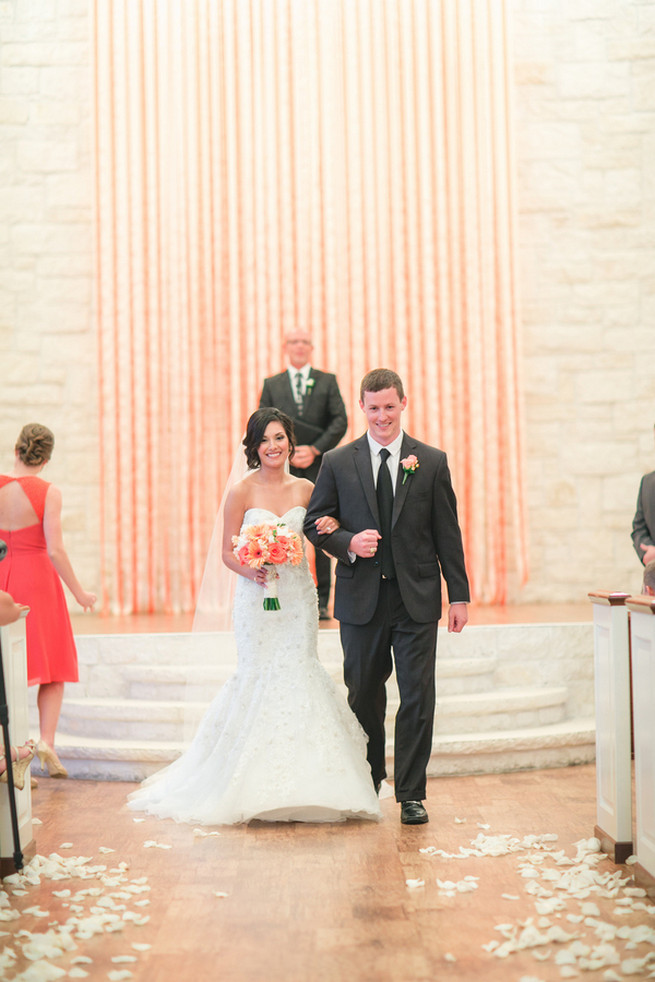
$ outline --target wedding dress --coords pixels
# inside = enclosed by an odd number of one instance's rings
[[[318,615],[316,591],[305,556],[299,566],[280,566],[277,587],[280,611],[263,610],[263,588],[246,578],[238,575],[234,604],[234,629],[237,648],[237,670],[213,700],[188,750],[175,762],[146,780],[130,797],[128,808],[178,820],[210,825],[246,823],[254,819],[274,821],[339,822],[349,818],[378,819],[382,816],[366,758],[366,736],[342,695],[317,658]],[[296,505],[280,519],[267,509],[251,508],[245,513],[243,524],[283,521],[301,536],[305,509]]]

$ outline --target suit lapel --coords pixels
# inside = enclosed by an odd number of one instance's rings
[[[378,525],[380,524],[380,519],[378,507],[377,498],[373,477],[370,451],[367,436],[365,435],[354,443],[353,450],[354,461],[364,492],[366,499]]]
[[[313,384],[305,386],[305,389],[303,397],[303,414],[305,413],[312,396],[313,391],[317,383],[318,376],[314,370],[310,369],[309,375],[307,381],[312,380]]]
[[[410,482],[409,479],[403,483],[404,474],[402,464],[399,462],[394,498],[394,502],[392,516],[392,528],[396,522],[403,508],[409,489]],[[407,457],[413,450],[415,445],[405,434],[401,446],[401,460]]]

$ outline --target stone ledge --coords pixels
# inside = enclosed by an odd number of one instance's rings
[[[427,776],[469,775],[566,766],[592,762],[595,758],[595,725],[593,719],[579,719],[564,723],[489,734],[464,734],[435,737]],[[140,781],[177,758],[184,748],[183,744],[170,741],[153,741],[131,742],[97,738],[85,738],[83,742],[72,736],[61,735],[57,744],[59,755],[73,779],[127,781]],[[387,765],[391,777],[393,773],[393,739],[387,741]],[[37,761],[32,766],[32,773],[38,780],[42,776]]]

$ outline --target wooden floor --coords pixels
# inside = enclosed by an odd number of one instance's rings
[[[453,854],[483,831],[488,835],[558,834],[558,847],[575,857],[574,842],[592,836],[595,822],[595,769],[589,765],[560,770],[430,780],[428,794],[430,824],[416,828],[401,827],[394,799],[383,800],[384,822],[337,825],[266,825],[220,828],[220,835],[194,835],[193,827],[147,817],[138,823],[124,805],[131,784],[40,780],[34,795],[34,814],[44,822],[35,828],[38,855],[88,856],[91,864],[106,864],[115,871],[107,884],[100,880],[44,881],[17,897],[5,881],[12,907],[24,912],[17,920],[0,923],[10,945],[19,952],[20,930],[40,931],[84,908],[106,913],[119,900],[130,916],[150,915],[147,924],[128,923],[124,930],[76,940],[77,949],[52,962],[66,969],[77,955],[93,960],[79,966],[93,979],[129,979],[138,982],[333,982],[412,982],[453,979],[468,982],[506,982],[526,978],[548,982],[564,977],[554,959],[567,945],[550,944],[534,950],[551,956],[539,962],[528,949],[499,960],[481,946],[505,938],[494,927],[530,920],[544,928],[519,869],[529,855],[525,851],[495,858],[443,859],[418,851],[433,846]],[[583,900],[566,898],[566,907],[546,919],[594,946],[599,939],[580,918]],[[591,895],[587,900],[599,904],[601,921],[623,928],[640,924],[655,926],[655,918],[645,910],[618,915],[616,902]],[[436,878],[457,882],[477,876],[478,889],[451,897],[439,890]],[[641,943],[633,952],[617,941],[622,957],[643,957],[654,949]],[[0,970],[0,977],[10,979],[28,964],[21,956],[13,970]],[[108,899],[81,893],[99,883]],[[599,870],[623,871],[603,858]],[[591,981],[603,979],[602,970],[583,973]],[[412,890],[406,880],[423,879],[426,885]],[[125,956],[137,961],[111,962]],[[74,896],[54,896],[64,889]]]
[[[469,608],[469,623],[473,625],[546,623],[576,623],[592,621],[593,609],[589,601],[570,604],[535,604],[499,606],[472,604]],[[80,613],[71,616],[74,634],[173,633],[186,632],[192,630],[193,614],[149,614],[106,616]],[[320,623],[321,628],[333,629],[338,628],[338,621],[331,619]]]

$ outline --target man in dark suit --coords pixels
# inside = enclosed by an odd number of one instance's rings
[[[386,681],[392,672],[392,649],[401,703],[396,717],[394,779],[396,800],[401,803],[401,822],[420,825],[429,819],[422,803],[426,796],[426,773],[431,751],[435,702],[435,662],[438,621],[441,615],[441,572],[446,580],[450,602],[448,631],[461,632],[468,619],[469,590],[455,499],[445,453],[408,436],[401,430],[401,417],[407,401],[399,375],[385,368],[370,371],[361,382],[360,403],[368,422],[368,433],[353,442],[326,454],[307,510],[305,535],[336,557],[335,616],[339,621],[349,702],[368,736],[368,756],[374,784],[378,789],[385,775],[385,739]],[[323,515],[335,517],[335,526],[322,536],[317,533],[314,522]]]
[[[316,482],[323,454],[337,445],[347,430],[347,414],[335,375],[311,367],[312,340],[308,333],[298,328],[285,336],[285,352],[289,362],[287,371],[265,379],[258,408],[274,407],[283,411],[293,419],[297,444],[292,461],[291,474]],[[328,608],[331,575],[330,558],[317,547],[315,556],[319,615],[321,619],[329,619]]]
[[[635,550],[641,562],[646,565],[655,559],[655,472],[651,472],[643,476],[639,489],[636,510],[633,520],[632,531],[632,539]]]

